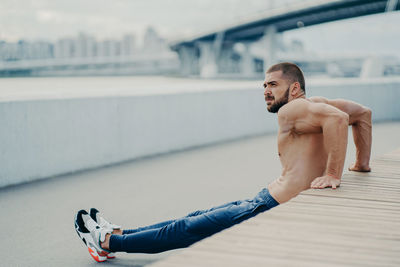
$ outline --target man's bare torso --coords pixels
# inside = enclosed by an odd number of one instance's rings
[[[280,177],[271,183],[268,187],[271,194],[279,203],[285,202],[296,196],[301,192],[309,188],[311,183],[315,178],[323,175],[325,171],[327,163],[327,153],[324,147],[324,141],[322,132],[304,133],[297,131],[290,126],[290,123],[280,122],[280,125],[278,133],[278,151],[282,167],[282,173]],[[309,100],[303,100],[307,101],[313,102]]]

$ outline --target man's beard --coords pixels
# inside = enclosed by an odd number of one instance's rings
[[[278,101],[277,101],[273,104],[271,106],[267,107],[268,111],[272,113],[277,113],[282,106],[288,103],[289,92],[289,88],[291,87],[288,87],[287,91],[286,91],[284,96]]]

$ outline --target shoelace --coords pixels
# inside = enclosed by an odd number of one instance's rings
[[[107,221],[102,217],[100,217],[99,220],[100,222],[99,223],[100,227],[105,228],[116,229],[120,229],[120,226],[113,224],[112,224]]]

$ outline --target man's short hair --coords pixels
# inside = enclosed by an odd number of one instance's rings
[[[300,86],[304,93],[305,93],[305,81],[303,73],[299,67],[295,64],[288,62],[282,62],[284,63],[279,63],[272,66],[265,73],[269,73],[277,71],[282,71],[282,74],[283,78],[290,81],[290,83],[299,82]]]

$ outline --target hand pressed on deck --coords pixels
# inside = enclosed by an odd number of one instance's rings
[[[328,187],[332,187],[330,188],[335,189],[340,186],[341,180],[337,178],[330,175],[323,175],[325,176],[318,177],[312,181],[311,186],[311,188],[318,189],[322,189]]]

